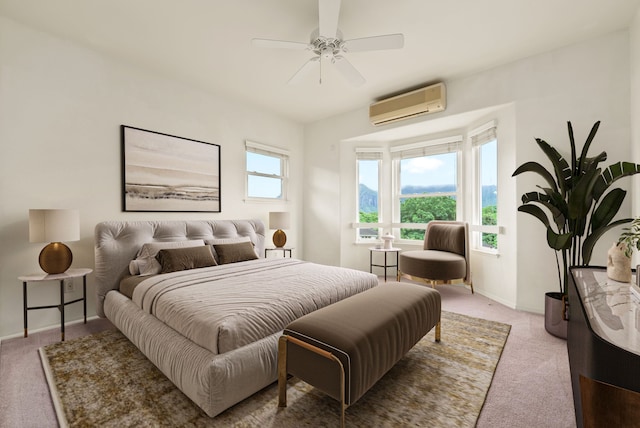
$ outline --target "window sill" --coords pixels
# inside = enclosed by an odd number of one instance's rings
[[[475,248],[471,249],[471,252],[480,254],[484,256],[486,256],[498,258],[500,257],[500,253],[497,251],[486,250],[482,249]]]
[[[243,201],[246,203],[287,203],[290,201],[286,199],[270,198],[245,198]]]

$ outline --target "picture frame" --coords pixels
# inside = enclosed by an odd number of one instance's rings
[[[122,210],[138,212],[221,212],[220,163],[220,145],[138,128],[121,124],[122,162]]]

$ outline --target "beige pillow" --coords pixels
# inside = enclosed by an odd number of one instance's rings
[[[161,273],[167,273],[205,267],[216,266],[217,264],[213,257],[210,246],[204,246],[170,249],[163,249],[158,252],[157,258],[162,268]]]
[[[161,272],[161,266],[156,258],[157,253],[162,249],[182,248],[198,246],[205,246],[204,242],[201,238],[197,240],[171,241],[161,242],[153,242],[144,244],[139,251],[134,261],[129,265],[131,275],[147,275],[156,274]]]
[[[218,255],[218,259],[219,264],[225,264],[258,259],[258,257],[251,242],[241,242],[237,243],[213,245],[213,246]]]
[[[220,263],[219,257],[215,249],[215,245],[228,244],[238,243],[245,242],[251,242],[250,237],[246,236],[244,237],[225,238],[221,238],[205,239],[204,241],[206,245],[211,245],[214,258],[215,258],[216,262]]]

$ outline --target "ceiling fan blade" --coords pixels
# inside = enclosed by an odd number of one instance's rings
[[[319,35],[326,38],[335,38],[337,33],[339,16],[340,10],[341,0],[319,0]]]
[[[266,39],[254,38],[252,41],[252,45],[257,47],[272,48],[289,49],[304,50],[309,49],[311,45],[307,43],[296,42]]]
[[[335,56],[334,64],[339,71],[345,78],[348,81],[354,86],[360,86],[364,84],[365,80],[363,76],[358,72],[348,60],[341,56]]]
[[[349,52],[375,50],[398,49],[402,48],[404,44],[404,35],[399,33],[397,34],[393,34],[376,36],[354,39],[344,41],[344,50]]]
[[[316,56],[307,61],[289,80],[287,83],[290,84],[296,84],[300,82],[304,77],[308,75],[313,71],[319,68],[320,64],[320,57]]]

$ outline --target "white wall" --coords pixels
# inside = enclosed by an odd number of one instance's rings
[[[519,61],[467,77],[446,82],[448,107],[444,112],[375,129],[368,122],[368,107],[321,121],[305,127],[305,168],[312,173],[306,175],[305,190],[322,188],[322,192],[306,191],[304,200],[305,254],[309,259],[362,268],[368,261],[368,253],[365,246],[354,256],[351,223],[354,216],[347,205],[356,186],[348,186],[349,177],[354,177],[354,162],[340,162],[336,148],[345,140],[393,128],[398,128],[424,121],[436,123],[457,115],[499,105],[512,105],[512,110],[500,117],[499,132],[505,127],[506,138],[500,135],[499,145],[500,173],[499,223],[504,227],[505,234],[500,236],[501,257],[492,259],[480,256],[474,257],[473,264],[483,263],[474,268],[480,275],[473,282],[477,290],[518,308],[542,313],[544,292],[557,290],[557,277],[553,252],[548,249],[543,228],[536,220],[516,211],[521,193],[534,189],[535,177],[510,178],[517,165],[532,159],[545,162],[544,156],[537,147],[533,138],[541,137],[559,148],[569,148],[565,122],[572,121],[578,142],[584,141],[592,124],[600,119],[602,123],[591,153],[607,150],[610,160],[628,159],[630,155],[629,85],[629,33],[621,31],[600,38]],[[596,248],[591,264],[605,264],[607,248],[613,238],[606,236]],[[627,201],[621,211],[621,215],[628,215],[631,207]],[[311,230],[323,232],[313,239]],[[631,181],[626,181],[620,186],[630,188]]]
[[[303,126],[267,112],[217,97],[147,71],[124,65],[118,61],[0,17],[0,186],[0,337],[22,332],[22,288],[17,276],[40,271],[37,260],[42,245],[28,243],[28,209],[33,208],[79,208],[81,223],[81,241],[68,243],[74,254],[73,267],[94,267],[93,230],[96,223],[105,220],[143,219],[211,219],[258,218],[268,223],[268,211],[287,210],[292,212],[292,230],[288,232],[288,242],[297,249],[295,256],[302,257],[301,232]],[[120,127],[121,123],[128,125],[221,145],[222,213],[125,213],[121,211]],[[289,149],[291,153],[291,189],[289,202],[280,204],[244,203],[244,139]],[[30,284],[30,305],[56,304],[57,300],[56,283]],[[29,312],[29,327],[35,329],[59,323],[59,311],[51,309]],[[81,318],[81,304],[67,306],[67,320]],[[89,277],[89,315],[95,315],[93,278]]]

